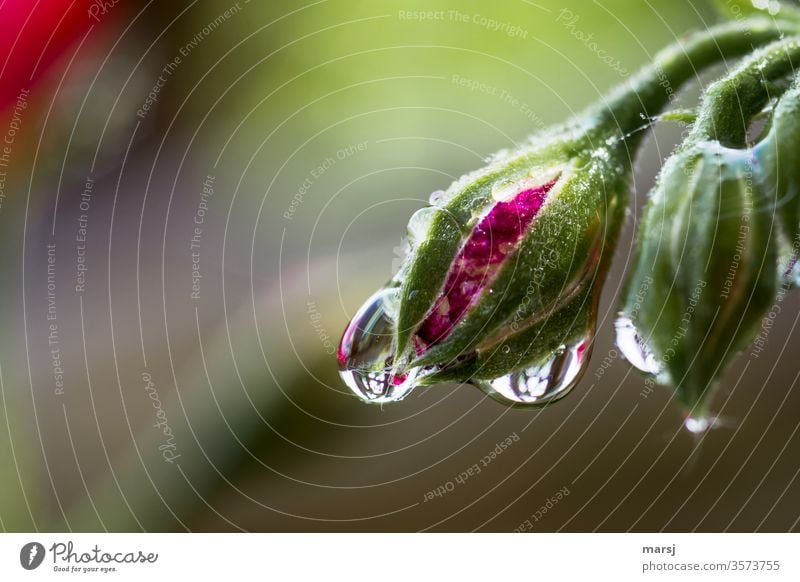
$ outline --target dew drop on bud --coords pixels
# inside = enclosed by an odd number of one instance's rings
[[[409,220],[407,230],[410,245],[415,248],[427,237],[427,234],[435,215],[440,209],[431,206],[422,208],[414,213]]]
[[[520,187],[519,183],[511,180],[501,180],[492,184],[491,195],[494,200],[498,202],[507,202],[514,198],[514,197],[519,191]]]
[[[374,294],[363,304],[345,330],[338,349],[339,374],[346,385],[364,402],[379,403],[398,401],[405,397],[413,388],[417,373],[414,369],[407,373],[394,374],[393,363],[396,311],[398,296],[398,288],[385,288]]]
[[[658,360],[646,344],[643,338],[636,329],[634,324],[630,318],[625,315],[621,315],[615,323],[616,335],[616,344],[622,354],[629,363],[643,372],[650,374],[656,375],[661,372],[662,368]]]
[[[591,334],[568,345],[562,345],[546,362],[488,381],[479,380],[472,382],[493,398],[508,404],[544,404],[558,399],[567,394],[577,383],[589,360],[586,351],[591,340]]]
[[[445,194],[445,190],[436,190],[430,194],[429,199],[429,205],[436,205],[440,202],[444,200]]]

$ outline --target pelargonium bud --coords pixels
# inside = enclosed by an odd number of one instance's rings
[[[780,246],[781,250],[781,259],[779,263],[779,274],[796,285],[800,285],[800,265],[797,258],[800,253],[800,79],[796,79],[794,85],[782,95],[775,107],[767,136],[753,149],[764,174],[765,193],[775,206],[783,235]]]
[[[637,257],[629,279],[622,317],[617,323],[617,345],[629,361],[644,371],[656,375],[660,382],[675,387],[677,398],[698,418],[706,416],[703,406],[708,389],[735,354],[752,340],[763,317],[772,303],[776,287],[776,238],[771,207],[761,189],[756,161],[751,150],[725,148],[716,141],[696,143],[677,154],[666,163],[641,223]]]
[[[372,308],[358,315],[346,332],[339,358],[349,385],[360,382],[359,390],[380,400],[402,398],[410,384],[429,384],[446,381],[471,381],[498,398],[518,403],[541,403],[565,392],[577,380],[588,357],[593,335],[598,294],[623,216],[627,198],[629,169],[627,144],[619,139],[607,139],[595,144],[597,133],[569,131],[547,138],[519,153],[499,157],[484,170],[465,176],[412,218],[409,228],[412,250],[407,262],[381,297],[381,327],[394,328],[394,336],[386,331],[379,357],[356,373],[364,350],[350,339],[370,337],[374,346],[378,325]]]
[[[793,74],[793,64],[800,56],[800,40],[782,39],[755,52],[724,78],[715,82],[706,92],[696,120],[685,142],[664,166],[640,225],[637,256],[628,281],[622,316],[617,323],[617,344],[630,362],[676,390],[677,397],[690,413],[686,427],[696,431],[709,427],[705,408],[710,392],[730,360],[753,340],[761,321],[775,300],[779,276],[779,247],[786,247],[786,234],[780,219],[774,185],[790,188],[792,165],[779,170],[777,153],[784,149],[773,140],[798,122],[790,117],[793,107],[782,102],[773,120],[772,147],[750,147],[748,133],[752,119],[769,103],[771,87],[781,87],[774,82]],[[782,203],[787,213],[794,213],[789,193]],[[796,102],[796,96],[787,93],[784,97]],[[790,161],[796,154],[784,152]]]

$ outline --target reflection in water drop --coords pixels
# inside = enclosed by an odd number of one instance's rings
[[[417,374],[416,370],[403,374],[395,374],[393,368],[395,321],[398,296],[398,288],[387,288],[377,292],[365,302],[348,325],[342,337],[338,350],[339,374],[346,385],[363,401],[378,403],[397,401],[405,397],[413,388]]]
[[[473,381],[473,383],[495,399],[508,404],[544,404],[555,400],[567,394],[577,383],[588,361],[587,347],[591,338],[587,337],[567,346],[561,346],[548,361],[489,381]]]
[[[367,371],[355,370],[340,370],[340,376],[346,385],[364,402],[375,403],[395,402],[401,400],[410,393],[414,386],[414,380],[411,374],[393,375],[390,369],[379,371]]]
[[[616,335],[616,343],[620,351],[627,360],[634,366],[643,372],[655,375],[659,374],[662,369],[661,364],[647,346],[643,339],[636,329],[631,319],[625,315],[621,315],[615,323]]]

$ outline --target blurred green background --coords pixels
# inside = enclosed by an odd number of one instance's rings
[[[538,411],[508,410],[469,386],[437,386],[384,408],[362,405],[339,382],[332,347],[354,310],[395,270],[408,218],[436,190],[534,131],[575,114],[649,60],[663,46],[718,19],[708,2],[412,1],[122,2],[79,43],[75,42],[33,88],[15,150],[2,207],[0,380],[0,522],[5,530],[180,531],[512,531],[528,520],[533,531],[796,530],[800,509],[797,375],[797,295],[790,296],[760,358],[743,357],[727,374],[711,406],[727,422],[698,439],[683,431],[681,413],[667,389],[643,395],[644,379],[616,356],[613,343],[613,318],[636,218],[661,161],[671,149],[681,128],[667,125],[655,131],[638,165],[631,215],[603,299],[597,346],[586,377],[568,398]],[[86,214],[86,288],[77,292],[79,219]],[[51,324],[56,323],[63,392],[55,386]],[[484,466],[480,461],[511,434],[519,439]],[[483,470],[460,484],[453,480],[477,463]],[[87,179],[93,180],[88,209],[80,207]],[[141,110],[156,85],[159,90],[150,110]],[[415,11],[441,11],[420,21]],[[56,264],[48,274],[48,243]],[[441,487],[447,493],[424,500]]]

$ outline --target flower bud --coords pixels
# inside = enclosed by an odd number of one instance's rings
[[[760,188],[756,164],[751,151],[725,148],[716,142],[701,142],[686,148],[673,156],[665,166],[641,224],[637,257],[629,280],[622,318],[617,323],[619,348],[629,361],[644,371],[656,374],[660,382],[674,386],[678,399],[697,416],[704,416],[702,406],[708,389],[734,355],[752,340],[760,322],[772,303],[776,287],[776,241],[772,210]]]
[[[800,81],[796,81],[794,86],[782,95],[775,108],[768,135],[753,149],[764,174],[765,195],[775,206],[784,237],[781,243],[781,259],[779,263],[779,274],[784,277],[793,279],[796,285],[800,279],[800,269],[797,261],[800,250]]]
[[[359,382],[362,395],[364,385],[379,385],[379,399],[407,393],[405,377],[419,385],[448,381],[472,381],[497,398],[514,403],[539,403],[564,393],[577,382],[586,362],[593,337],[597,298],[624,213],[629,185],[628,151],[622,139],[597,140],[597,133],[587,132],[575,137],[568,132],[511,157],[497,158],[488,168],[460,179],[432,205],[416,213],[409,226],[411,253],[391,284],[395,337],[382,343],[380,359],[365,369],[376,382]],[[350,344],[342,349],[346,381],[353,388]],[[364,338],[365,321],[358,330],[349,328],[344,337]]]
[[[787,93],[772,120],[771,138],[750,149],[748,132],[755,116],[769,103],[771,90],[780,90],[782,80],[794,73],[794,63],[800,56],[800,41],[793,37],[778,40],[754,52],[727,75],[713,83],[705,92],[695,123],[681,148],[666,162],[641,223],[636,261],[629,280],[623,316],[617,323],[617,342],[623,354],[638,368],[657,376],[657,380],[674,388],[679,400],[691,410],[686,426],[694,432],[709,427],[705,406],[711,389],[731,359],[755,337],[760,322],[776,299],[779,275],[783,275],[778,256],[787,248],[786,226],[792,227],[791,190],[794,152],[784,151],[784,143],[777,143],[785,133],[789,150],[794,119],[791,105],[796,99]],[[791,163],[779,164],[781,154]]]

